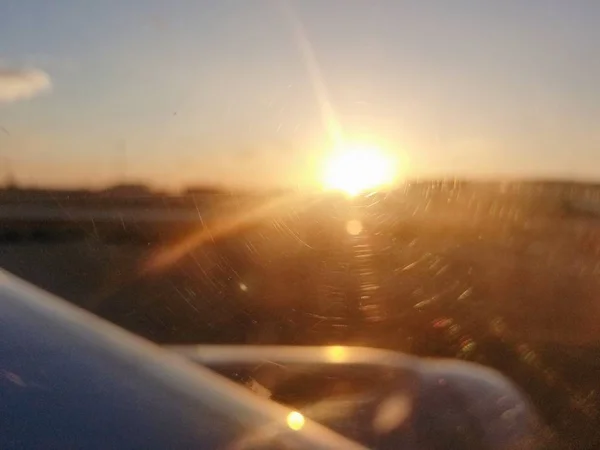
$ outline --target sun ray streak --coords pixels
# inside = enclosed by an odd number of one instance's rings
[[[252,209],[221,218],[213,224],[204,222],[204,226],[181,241],[168,247],[161,249],[150,257],[143,266],[142,273],[150,273],[163,270],[174,264],[183,257],[201,246],[208,241],[213,242],[245,227],[249,226],[276,215],[286,208],[308,207],[309,199],[286,195],[272,200]]]
[[[338,116],[334,108],[319,64],[312,44],[309,39],[305,28],[300,18],[293,8],[289,1],[281,0],[279,3],[284,14],[292,29],[295,42],[300,52],[305,65],[317,101],[320,109],[323,124],[334,147],[339,145],[344,141],[343,132]]]
[[[252,226],[276,216],[283,211],[290,208],[299,211],[311,206],[318,199],[296,194],[288,194],[276,198],[244,211],[233,214],[221,216],[218,221],[211,223],[202,219],[202,227],[174,245],[162,248],[155,252],[142,264],[141,268],[131,273],[125,274],[117,281],[105,286],[89,298],[85,306],[91,310],[95,310],[108,298],[128,286],[145,277],[165,270],[175,264],[184,257],[208,242],[212,243],[244,228]]]

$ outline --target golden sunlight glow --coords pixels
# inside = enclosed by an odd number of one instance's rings
[[[349,220],[346,224],[346,232],[352,236],[356,236],[360,234],[363,230],[363,226],[360,220]]]
[[[327,356],[329,357],[330,361],[334,363],[338,363],[342,362],[346,359],[347,355],[347,351],[344,347],[340,346],[329,346],[331,347],[327,347]]]
[[[396,163],[394,159],[375,146],[357,145],[344,145],[335,151],[326,164],[323,176],[323,184],[326,189],[342,191],[351,196],[357,195],[362,192],[390,185],[396,177]]]
[[[295,411],[288,413],[287,419],[287,423],[290,429],[297,431],[301,430],[304,426],[305,422],[304,416],[299,412]]]

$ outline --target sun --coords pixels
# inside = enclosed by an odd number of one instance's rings
[[[339,147],[325,163],[323,175],[323,185],[325,189],[341,191],[353,197],[362,192],[377,189],[392,184],[396,176],[396,163],[392,157],[375,146],[356,144],[350,144]]]

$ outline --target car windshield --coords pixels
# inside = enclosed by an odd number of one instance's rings
[[[421,356],[466,360],[496,369],[515,383],[537,410],[555,448],[600,448],[600,344],[600,189],[598,117],[600,113],[600,27],[600,3],[551,1],[453,2],[318,0],[111,1],[106,2],[7,0],[0,7],[0,267],[134,333],[162,345],[210,344],[345,345],[372,347]],[[332,395],[310,386],[291,397]]]

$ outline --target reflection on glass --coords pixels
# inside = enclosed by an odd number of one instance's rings
[[[291,430],[297,431],[301,430],[304,426],[305,422],[304,416],[300,413],[296,411],[293,411],[288,414],[287,419],[287,424]]]
[[[327,352],[328,356],[332,362],[343,362],[345,359],[347,355],[347,351],[344,347],[340,346],[330,346],[332,347],[328,347]]]
[[[412,403],[410,398],[404,394],[399,394],[391,396],[382,402],[377,411],[373,424],[375,430],[380,433],[387,433],[400,426],[410,415],[412,407]]]
[[[355,236],[359,235],[363,230],[363,226],[360,220],[351,220],[346,223],[346,230],[350,235]]]

